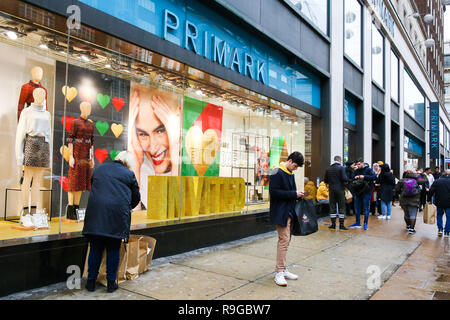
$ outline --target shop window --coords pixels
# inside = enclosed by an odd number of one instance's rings
[[[419,123],[423,126],[425,125],[425,98],[421,91],[418,87],[415,82],[410,75],[410,74],[405,68],[404,73],[403,89],[404,93],[404,108],[407,113]]]
[[[344,35],[344,39],[345,54],[359,66],[362,67],[362,31],[362,7],[359,1],[355,0],[344,0],[344,22],[345,26]]]
[[[399,85],[400,81],[399,76],[399,60],[396,54],[392,51],[391,52],[391,97],[394,101],[399,102]]]
[[[329,4],[328,5],[328,0],[286,0],[295,6],[295,8],[311,21],[314,25],[320,29],[323,33],[328,34],[328,12],[329,12],[328,8]]]
[[[372,25],[372,80],[384,89],[384,38],[380,30],[379,31],[374,22]]]
[[[312,139],[311,116],[292,107],[176,61],[111,37],[104,43],[112,43],[114,48],[106,49],[48,31],[34,28],[24,34],[16,33],[16,37],[7,33],[0,35],[0,49],[4,58],[1,63],[3,85],[0,92],[5,108],[1,111],[5,125],[0,128],[3,143],[0,148],[4,168],[0,172],[0,207],[5,208],[4,221],[0,222],[0,239],[5,239],[81,231],[83,227],[83,216],[88,200],[92,164],[94,170],[105,163],[114,161],[119,152],[126,150],[133,154],[135,161],[133,169],[140,187],[141,202],[131,215],[131,224],[151,226],[167,223],[182,223],[191,219],[214,219],[232,215],[247,214],[269,210],[268,184],[270,171],[294,151],[301,151],[310,164]],[[22,196],[20,182],[23,172],[18,155],[24,150],[16,147],[18,132],[18,111],[22,104],[26,115],[30,109],[30,91],[39,85],[47,90],[40,110],[48,109],[48,125],[51,138],[48,143],[49,164],[32,179],[35,187],[41,181],[41,191],[31,195],[30,203],[26,187]],[[49,221],[48,228],[20,228],[19,217],[45,208]],[[297,188],[303,188],[304,169],[300,168],[296,173]],[[17,26],[18,22],[4,18],[2,26]],[[38,141],[39,145],[47,146],[43,141]],[[23,208],[31,206],[31,212]]]

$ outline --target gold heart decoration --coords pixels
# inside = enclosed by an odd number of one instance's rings
[[[64,158],[68,163],[70,159],[70,153],[69,148],[65,146],[61,146],[60,150],[61,156],[62,154]]]
[[[124,129],[123,126],[124,125],[113,123],[111,126],[111,130],[117,139],[121,134],[122,134]]]
[[[69,103],[78,95],[78,91],[75,87],[71,87],[63,86],[62,88],[62,92],[66,97]]]
[[[220,149],[220,145],[218,136],[215,130],[211,129],[207,129],[203,134],[202,129],[197,126],[192,126],[186,134],[185,140],[185,144],[186,150],[190,158],[192,163],[196,170],[199,176],[203,176],[213,162],[217,154]]]

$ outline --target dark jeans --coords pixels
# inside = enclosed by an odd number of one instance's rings
[[[106,262],[107,280],[115,281],[116,280],[120,259],[120,253],[121,239],[117,239],[113,238],[97,236],[89,236],[90,250],[88,261],[88,280],[96,280],[98,276],[99,270],[101,263],[104,249],[106,249]]]
[[[356,223],[360,225],[360,214],[363,213],[364,215],[364,223],[368,223],[369,218],[370,204],[371,193],[370,192],[359,196],[354,197],[354,203],[356,219]]]
[[[345,190],[331,189],[329,191],[330,217],[335,219],[338,214],[340,219],[344,219],[345,217],[346,204],[345,197]]]
[[[443,228],[445,233],[450,233],[450,208],[446,208],[438,207],[437,210],[437,225],[439,230],[442,232]],[[446,218],[445,229],[444,229],[443,224],[443,217],[445,213]]]

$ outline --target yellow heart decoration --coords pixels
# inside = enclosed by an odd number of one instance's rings
[[[63,86],[62,89],[63,96],[64,94],[69,103],[78,95],[78,92],[76,88],[75,87],[71,87]],[[67,90],[67,95],[66,92],[66,88]]]
[[[68,163],[70,159],[70,152],[68,147],[64,146],[63,145],[60,149],[60,154],[63,155],[64,158]]]
[[[211,129],[207,129],[203,134],[202,129],[197,126],[193,126],[187,131],[185,139],[185,144],[186,150],[190,158],[192,163],[196,170],[199,176],[204,176],[204,175],[214,160],[218,151],[220,150],[220,145],[218,136],[215,130]]]
[[[111,126],[111,130],[117,139],[121,134],[122,134],[124,129],[123,126],[124,125],[118,124],[113,123]]]

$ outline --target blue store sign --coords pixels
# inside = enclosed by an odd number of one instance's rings
[[[440,135],[439,126],[440,122],[439,109],[439,102],[434,102],[430,103],[430,137],[429,135],[430,143],[430,159],[432,160],[441,158],[440,157],[440,144],[439,133]]]
[[[112,6],[110,1],[92,0],[78,0],[83,3],[144,30],[224,66],[320,109],[320,78],[301,68],[288,63],[287,57],[258,39],[242,28],[232,23],[206,6],[194,0],[115,0]]]

